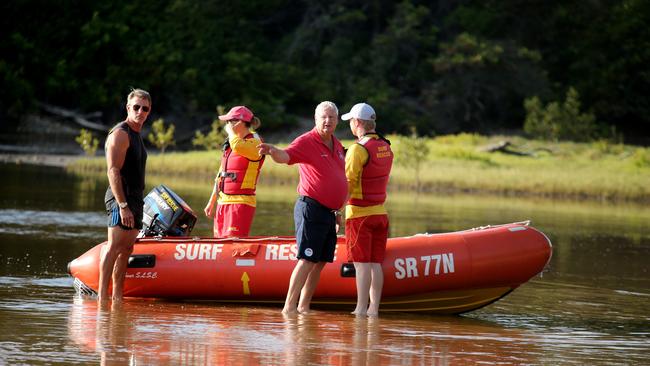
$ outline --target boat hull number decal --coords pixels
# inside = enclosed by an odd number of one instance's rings
[[[401,258],[397,258],[394,260],[395,276],[398,279],[402,279],[418,277],[428,277],[451,273],[455,273],[454,258],[453,253],[444,253],[442,254],[438,254],[423,256],[419,258],[411,257]]]

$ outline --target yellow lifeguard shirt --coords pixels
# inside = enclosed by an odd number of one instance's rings
[[[364,168],[369,158],[367,150],[358,143],[354,143],[348,149],[345,160],[345,171],[348,184],[348,189],[351,198],[362,198],[361,176]],[[349,219],[373,215],[388,214],[383,204],[362,207],[348,204],[347,203],[345,211],[345,218]],[[379,136],[375,134],[369,134],[365,136],[377,139]]]

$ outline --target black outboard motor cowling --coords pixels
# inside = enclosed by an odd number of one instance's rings
[[[197,218],[190,207],[177,195],[169,188],[162,184],[152,189],[144,199],[143,220],[143,227],[140,236],[189,236],[196,222]]]

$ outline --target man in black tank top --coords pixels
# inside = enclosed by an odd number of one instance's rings
[[[129,257],[133,250],[133,246],[142,224],[143,208],[143,199],[145,180],[145,170],[147,153],[144,147],[140,132],[149,114],[151,107],[151,98],[148,92],[141,89],[135,89],[128,95],[126,104],[127,116],[126,120],[116,125],[109,133],[105,146],[109,185],[105,195],[105,200],[108,217],[108,242],[101,251],[99,277],[98,302],[102,303],[108,300],[108,291],[111,275],[113,280],[112,295],[113,301],[121,301],[123,293],[123,286]]]

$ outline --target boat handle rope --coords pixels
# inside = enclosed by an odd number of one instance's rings
[[[526,220],[524,221],[516,222],[505,224],[490,225],[482,226],[466,230],[467,231],[476,231],[506,226],[511,225],[515,225],[530,226],[531,220]]]
[[[523,221],[515,222],[504,224],[490,225],[482,226],[460,231],[458,232],[464,232],[479,231],[488,229],[495,228],[512,225],[530,226],[531,220],[525,220]],[[411,236],[409,238],[415,237],[426,236],[438,235],[447,234],[445,233],[419,233]]]
[[[225,242],[235,241],[240,242],[263,242],[271,240],[291,240],[291,237],[268,236],[269,237],[249,238],[230,237],[226,238],[208,238],[198,237],[192,237],[192,241],[199,242],[197,241]],[[532,220],[525,220],[523,221],[515,222],[504,224],[491,225],[481,226],[465,230],[461,230],[460,232],[467,231],[478,231],[512,225],[530,226]],[[188,241],[187,238],[164,237],[165,240],[178,241],[184,242]],[[164,238],[160,235],[155,237],[147,237],[141,238],[138,240],[146,239],[158,241]],[[412,237],[436,235],[437,234],[424,233],[420,233],[410,236]]]

